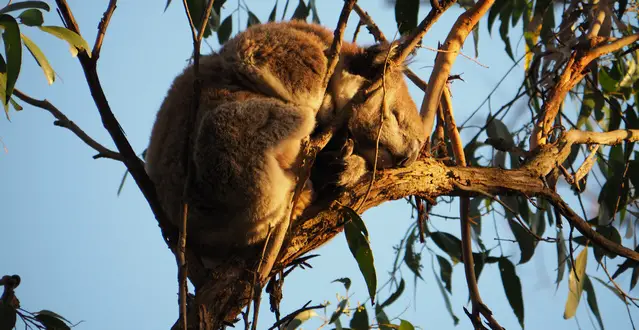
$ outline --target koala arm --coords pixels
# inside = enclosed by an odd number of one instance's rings
[[[241,101],[235,101],[224,103],[208,111],[202,115],[195,140],[193,160],[196,168],[194,196],[191,196],[195,206],[201,205],[206,206],[199,212],[207,212],[206,207],[215,206],[202,216],[221,223],[206,225],[196,233],[194,239],[203,242],[229,243],[241,245],[251,245],[264,239],[270,227],[280,222],[285,215],[295,183],[290,173],[290,168],[299,153],[301,139],[310,134],[315,124],[314,111],[309,108],[294,106],[269,98],[256,97]]]

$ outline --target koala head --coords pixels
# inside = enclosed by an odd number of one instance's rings
[[[355,142],[355,153],[363,157],[371,166],[375,163],[376,147],[379,135],[379,145],[377,163],[377,168],[381,169],[398,166],[406,166],[412,163],[418,156],[426,136],[418,110],[408,91],[403,72],[402,66],[392,68],[386,74],[384,80],[384,88],[379,88],[371,93],[364,103],[357,105],[347,123],[349,134]],[[375,79],[384,69],[386,60],[392,48],[390,44],[381,44],[366,48],[355,47],[343,49],[339,65],[332,83],[335,111],[340,111],[357,92],[362,85]]]

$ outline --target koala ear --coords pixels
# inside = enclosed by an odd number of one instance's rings
[[[389,50],[391,50],[391,45],[387,43],[383,43],[375,45],[366,48],[359,48],[356,52],[349,54],[344,54],[343,56],[344,70],[352,74],[358,75],[370,80],[374,79],[383,69],[387,56],[393,56],[393,54],[388,54]]]

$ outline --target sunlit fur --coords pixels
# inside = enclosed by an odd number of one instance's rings
[[[294,184],[291,168],[299,152],[301,140],[315,129],[317,117],[320,125],[330,125],[335,119],[335,115],[365,81],[371,78],[373,70],[382,66],[387,47],[362,48],[344,42],[338,68],[332,78],[329,93],[325,99],[322,83],[326,74],[327,60],[325,54],[333,38],[332,32],[320,26],[296,21],[252,26],[226,43],[219,52],[201,58],[199,70],[203,81],[199,108],[193,128],[187,126],[192,101],[194,77],[192,67],[187,67],[174,81],[157,115],[146,157],[148,174],[155,183],[162,203],[172,222],[180,227],[182,196],[187,173],[183,165],[183,150],[186,139],[191,138],[195,171],[187,200],[189,204],[188,243],[226,249],[253,245],[265,240],[270,226],[275,226],[285,218]],[[379,168],[390,167],[403,159],[405,165],[416,158],[425,135],[414,103],[410,98],[401,71],[388,74],[386,97],[389,115],[385,120],[380,139]],[[345,187],[355,183],[374,161],[374,149],[380,122],[381,88],[345,122],[355,141],[355,152],[343,161],[348,167],[338,182]],[[312,185],[307,184],[296,214],[312,201]]]

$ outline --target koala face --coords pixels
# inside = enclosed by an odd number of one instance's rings
[[[381,169],[399,166],[407,166],[417,159],[426,136],[416,105],[408,93],[408,88],[404,79],[402,68],[397,68],[386,73],[384,87],[373,91],[363,104],[357,105],[347,123],[348,130],[355,143],[354,152],[364,158],[371,167],[375,162],[375,156],[377,153],[377,168]],[[377,45],[369,48],[360,48],[345,52],[342,56],[338,69],[342,69],[334,79],[332,88],[335,99],[335,111],[340,111],[357,92],[362,85],[376,78],[379,72],[383,71],[390,45]],[[379,138],[379,149],[377,149],[377,142]]]

